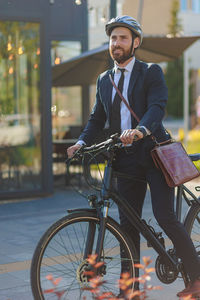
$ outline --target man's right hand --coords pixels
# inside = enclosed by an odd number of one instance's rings
[[[76,151],[81,148],[81,145],[77,144],[76,144],[72,146],[68,148],[67,147],[67,152],[68,158],[71,158],[75,152]]]

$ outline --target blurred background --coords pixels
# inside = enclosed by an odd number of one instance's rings
[[[66,171],[65,161],[66,157],[66,148],[76,141],[87,120],[95,99],[95,82],[99,73],[113,65],[107,53],[108,39],[104,30],[105,24],[111,17],[128,14],[136,18],[141,24],[145,35],[143,45],[137,57],[149,63],[158,62],[164,72],[169,91],[169,99],[164,122],[166,127],[176,139],[182,141],[189,153],[200,152],[200,19],[200,0],[87,0],[17,0],[0,0],[0,200],[51,194],[60,178],[64,178]]]

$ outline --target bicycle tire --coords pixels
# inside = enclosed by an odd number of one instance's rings
[[[184,225],[191,238],[193,242],[199,257],[200,257],[200,205],[197,203],[194,204],[193,203],[185,219]]]
[[[56,295],[52,293],[45,293],[45,290],[52,289],[52,286],[46,276],[52,274],[54,279],[63,278],[56,288],[58,292],[65,291],[61,299],[79,300],[85,295],[87,300],[93,298],[90,292],[81,290],[83,287],[88,286],[88,282],[84,283],[83,276],[84,265],[86,263],[83,259],[84,247],[88,223],[91,222],[98,228],[99,220],[94,212],[77,212],[64,217],[55,223],[44,233],[37,246],[33,256],[31,268],[31,285],[33,294],[36,300],[49,299],[57,299]],[[135,269],[134,265],[137,261],[137,254],[134,246],[123,231],[120,228],[119,224],[109,217],[107,222],[103,250],[102,256],[101,260],[105,262],[106,270],[106,274],[102,277],[106,282],[102,287],[102,291],[111,291],[116,295],[119,290],[117,286],[117,280],[120,279],[121,271],[120,245],[123,246],[125,253],[123,260],[128,266],[131,278],[135,276]]]

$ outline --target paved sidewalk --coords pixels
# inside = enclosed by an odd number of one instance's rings
[[[34,249],[44,231],[54,222],[58,219],[66,215],[68,208],[77,207],[83,207],[87,204],[85,199],[81,197],[71,190],[59,190],[55,191],[54,195],[47,197],[30,200],[22,200],[19,202],[9,202],[0,205],[0,229],[1,227],[0,243],[0,300],[8,299],[13,300],[29,300],[33,299],[30,287],[30,278],[29,274],[31,261]]]
[[[39,239],[46,229],[54,222],[65,215],[68,208],[85,207],[87,204],[87,200],[83,198],[71,189],[61,189],[56,191],[52,196],[29,200],[6,202],[0,204],[0,226],[1,230],[0,239],[0,300],[33,300],[30,285],[30,278],[29,274],[31,261],[34,250]],[[176,292],[183,287],[182,282],[177,281],[169,286],[164,285],[164,292],[157,291],[150,293],[150,299],[159,300],[171,300],[176,299]],[[155,224],[152,214],[149,193],[147,193],[143,215],[147,220],[152,219],[152,224]],[[142,255],[150,256],[155,262],[156,255],[151,248],[146,248],[146,243],[142,240]],[[111,215],[118,220],[118,212],[115,205],[110,209]],[[163,286],[153,273],[151,284]],[[190,185],[194,188],[194,182]]]

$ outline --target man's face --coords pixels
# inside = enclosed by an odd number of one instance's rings
[[[110,54],[113,60],[114,60],[118,63],[121,64],[123,63],[130,58],[130,53],[132,49],[131,50],[132,42],[132,36],[131,32],[128,28],[122,27],[117,27],[113,29],[110,36],[109,49]],[[135,40],[136,42],[136,46],[138,46],[139,42],[139,38],[135,38],[134,41],[134,47],[135,45]]]

